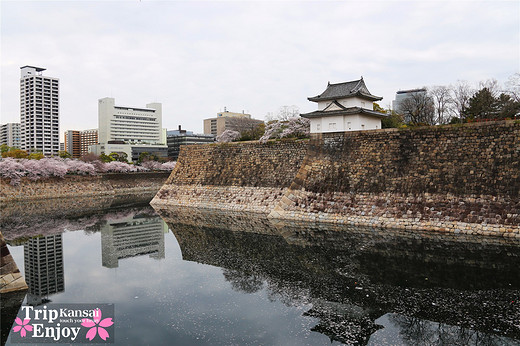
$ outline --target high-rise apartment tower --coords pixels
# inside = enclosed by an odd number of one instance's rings
[[[41,152],[46,156],[51,156],[58,155],[59,147],[59,79],[41,75],[45,68],[30,66],[21,66],[20,91],[20,105],[21,149],[31,152]]]

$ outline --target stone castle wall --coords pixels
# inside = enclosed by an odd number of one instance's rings
[[[431,127],[412,130],[382,130],[324,134],[316,135],[311,142],[306,162],[301,168],[290,188],[270,216],[276,218],[310,220],[394,228],[421,229],[519,237],[520,209],[520,124],[513,121],[494,123]]]
[[[314,135],[310,142],[235,143],[224,145],[204,145],[183,147],[178,163],[167,182],[151,203],[158,206],[177,206],[266,213],[273,219],[317,221],[366,226],[514,237],[520,238],[520,124],[513,120],[493,123],[442,126],[402,130],[394,129],[322,134]]]
[[[168,177],[169,172],[150,172],[140,173],[112,173],[93,176],[82,176],[68,175],[63,178],[53,178],[33,181],[26,178],[22,178],[19,185],[14,186],[10,184],[10,179],[0,179],[0,204],[28,200],[53,198],[84,197],[103,197],[107,196],[114,197],[129,195],[139,196],[144,195],[149,195],[151,199],[164,183]]]
[[[184,206],[265,213],[269,213],[278,202],[292,182],[305,156],[308,141],[292,141],[288,140],[263,144],[256,142],[182,146],[178,161],[167,182],[158,193],[151,204],[157,206]]]

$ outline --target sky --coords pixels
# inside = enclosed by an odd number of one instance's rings
[[[328,82],[336,83],[363,78],[371,93],[384,98],[378,103],[387,108],[398,90],[454,84],[461,79],[475,86],[481,81],[496,79],[502,85],[515,73],[520,72],[520,1],[214,1],[162,1],[140,0],[100,1],[46,1],[0,0],[0,60],[1,64],[0,123],[19,122],[19,89],[20,67],[28,65],[46,68],[44,75],[60,78],[60,131],[98,128],[98,98],[113,97],[117,105],[143,107],[148,103],[161,102],[163,109],[163,128],[176,129],[180,124],[185,129],[202,133],[203,119],[215,116],[226,107],[228,111],[250,113],[254,118],[264,119],[267,114],[275,115],[282,106],[297,106],[302,113],[314,111],[318,105],[306,99],[324,92]]]

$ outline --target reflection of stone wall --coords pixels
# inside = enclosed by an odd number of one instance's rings
[[[160,188],[169,175],[167,172],[161,173],[152,172],[148,173],[115,173],[92,176],[65,176],[63,179],[59,178],[52,178],[34,181],[23,178],[18,186],[11,186],[9,179],[0,179],[0,207],[3,207],[3,203],[19,200],[41,199],[48,198],[63,198],[89,196],[108,196],[112,197],[126,195],[147,195],[151,198]]]
[[[9,292],[19,291],[28,289],[28,287],[15,262],[7,246],[4,237],[0,231],[0,253],[1,257],[0,270],[0,292],[2,296]],[[3,305],[2,307],[2,313],[3,311]]]
[[[520,332],[514,321],[518,320],[518,305],[510,303],[517,299],[520,279],[516,273],[520,264],[520,255],[517,242],[509,239],[489,238],[482,242],[466,235],[439,234],[346,226],[302,223],[288,223],[271,226],[267,233],[264,229],[265,218],[254,215],[248,219],[245,213],[222,212],[216,217],[212,211],[198,211],[193,219],[193,210],[180,208],[173,211],[159,211],[176,237],[181,248],[183,259],[223,267],[223,274],[235,290],[247,293],[253,293],[267,286],[268,295],[289,305],[296,300],[312,304],[312,309],[305,313],[319,318],[320,322],[313,330],[328,335],[333,339],[349,344],[360,343],[376,329],[374,320],[388,312],[396,312],[422,319],[518,338]],[[216,228],[211,224],[216,220],[222,220]]]

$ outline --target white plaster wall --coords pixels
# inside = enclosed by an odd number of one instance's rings
[[[348,131],[353,131],[368,130],[381,129],[381,120],[371,116],[356,114],[357,115],[339,116],[316,118],[311,119],[311,133],[343,132]],[[335,126],[330,124],[336,124]]]
[[[354,97],[345,99],[337,101],[342,105],[347,108],[352,107],[359,107],[371,110],[373,109],[373,102],[363,99],[357,97]]]
[[[373,102],[371,101],[356,97],[352,97],[350,98],[340,99],[336,100],[342,105],[347,108],[352,107],[359,107],[371,110],[373,109]],[[335,101],[333,100],[329,101],[322,101],[318,102],[318,110],[323,110],[331,103]]]

